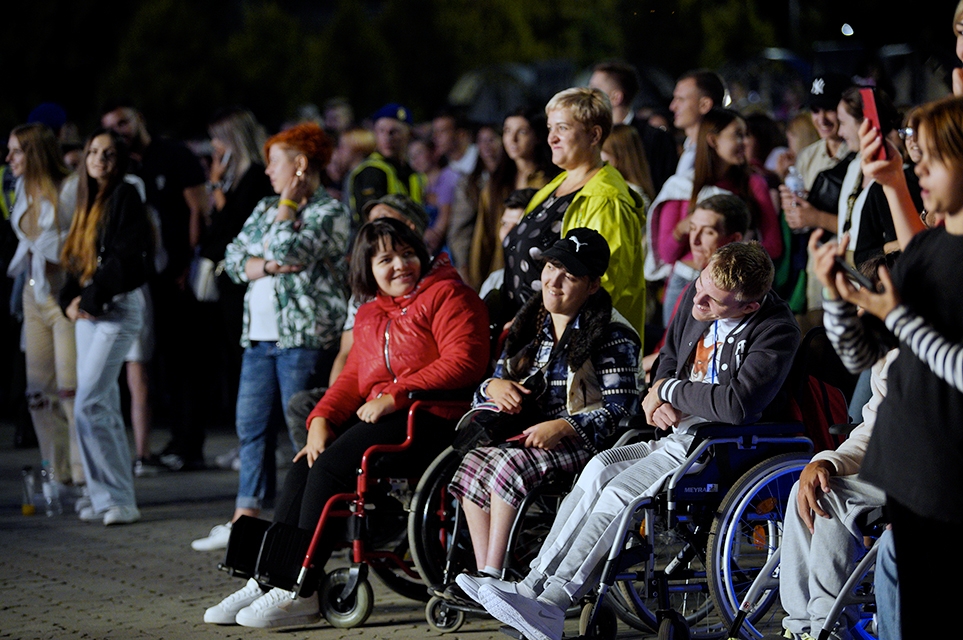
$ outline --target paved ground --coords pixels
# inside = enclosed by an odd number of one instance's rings
[[[423,605],[397,596],[372,576],[376,609],[365,626],[349,630],[333,629],[325,623],[282,632],[208,625],[202,622],[204,609],[241,586],[241,582],[215,569],[221,552],[202,553],[191,550],[189,542],[230,517],[238,474],[232,471],[214,470],[173,473],[135,480],[143,520],[135,525],[107,528],[99,523],[84,523],[71,514],[49,518],[44,515],[22,516],[20,470],[26,464],[39,465],[38,450],[13,450],[13,428],[0,423],[0,639],[117,639],[152,638],[192,639],[211,638],[282,638],[289,639],[380,638],[403,640],[430,637],[468,640],[507,639],[494,620],[472,616],[458,633],[443,635],[428,628]],[[228,430],[209,434],[205,452],[209,460],[232,447],[236,439]],[[154,434],[156,450],[167,441],[167,434],[161,430]],[[567,621],[567,635],[577,634],[577,620]],[[641,637],[624,626],[622,637]]]

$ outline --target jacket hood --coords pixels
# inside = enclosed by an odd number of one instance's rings
[[[440,253],[432,262],[427,273],[421,277],[413,290],[404,296],[390,297],[380,292],[376,296],[375,300],[379,306],[386,310],[405,308],[414,302],[422,292],[441,282],[448,281],[454,281],[461,282],[461,278],[457,271],[451,264],[450,259],[446,253]]]

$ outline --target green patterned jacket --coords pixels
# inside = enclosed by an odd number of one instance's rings
[[[331,348],[338,344],[346,314],[347,298],[346,280],[347,268],[346,252],[349,244],[351,216],[347,207],[331,197],[323,187],[319,187],[308,203],[298,214],[297,221],[274,222],[279,196],[266,197],[257,204],[238,235],[227,247],[225,257],[225,270],[233,281],[241,284],[251,282],[245,273],[245,264],[250,257],[272,259],[281,264],[304,265],[300,272],[273,275],[279,334],[278,348]],[[245,298],[241,347],[249,348],[250,302],[251,290],[249,286]]]

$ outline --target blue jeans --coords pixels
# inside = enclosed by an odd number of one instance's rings
[[[900,640],[901,636],[900,619],[900,603],[895,552],[892,531],[888,528],[881,536],[877,543],[878,550],[874,578],[874,584],[876,593],[878,636],[880,640]]]
[[[282,349],[273,342],[257,342],[244,351],[236,409],[236,428],[239,441],[240,472],[236,508],[261,510],[263,502],[268,495],[268,487],[274,488],[275,465],[273,447],[268,450],[268,443],[273,442],[279,427],[284,424],[282,413],[295,393],[306,388],[318,362],[321,350],[300,348]]]
[[[78,319],[75,326],[77,357],[77,384],[75,400],[75,417],[81,456],[93,509],[98,513],[114,506],[135,506],[135,499],[130,450],[123,417],[118,379],[127,354],[140,332],[143,321],[144,297],[139,289],[113,297],[111,311],[95,320]]]

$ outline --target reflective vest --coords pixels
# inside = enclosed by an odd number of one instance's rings
[[[360,216],[354,191],[354,182],[356,177],[360,172],[369,167],[374,167],[384,172],[387,178],[388,189],[387,194],[401,194],[406,196],[416,203],[423,204],[426,190],[426,176],[418,172],[412,172],[407,185],[399,178],[396,168],[378,152],[373,152],[351,172],[349,180],[349,193],[351,210]]]

